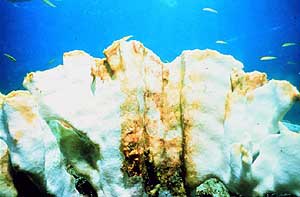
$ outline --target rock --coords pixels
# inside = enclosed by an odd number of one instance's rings
[[[212,50],[199,50],[185,51],[171,63],[162,63],[156,55],[137,41],[127,41],[127,37],[116,41],[104,51],[105,58],[95,58],[82,51],[73,51],[64,54],[63,64],[49,70],[29,73],[24,80],[24,86],[29,91],[18,91],[2,97],[4,101],[1,110],[1,137],[8,146],[13,165],[33,178],[34,182],[41,186],[41,190],[57,196],[61,195],[62,187],[68,188],[65,195],[110,196],[190,196],[203,190],[203,186],[214,184],[228,196],[225,186],[232,192],[250,196],[262,196],[268,192],[289,193],[300,196],[299,176],[300,155],[299,148],[299,134],[288,129],[281,121],[285,114],[300,97],[298,90],[287,81],[267,80],[266,74],[258,72],[244,73],[242,64],[231,56],[221,54]],[[60,177],[60,185],[53,182]],[[218,179],[224,186],[216,182],[214,178]]]
[[[221,197],[230,197],[230,195],[227,189],[224,184],[215,178],[212,178],[207,180],[196,188],[196,195],[194,196],[204,196]]]

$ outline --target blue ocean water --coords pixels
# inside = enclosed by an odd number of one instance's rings
[[[0,0],[0,86],[0,92],[5,93],[15,89],[21,89],[23,78],[27,72],[47,69],[62,63],[62,54],[67,51],[78,49],[84,50],[94,56],[103,57],[102,51],[115,40],[127,35],[133,35],[133,38],[142,42],[165,61],[171,61],[185,49],[204,49],[208,48],[215,49],[223,53],[232,55],[237,59],[243,62],[246,71],[258,70],[266,72],[270,78],[289,80],[293,84],[299,88],[300,84],[300,0],[172,0],[50,0],[56,7],[51,7],[41,0],[14,2],[7,0]],[[298,103],[288,114],[285,119],[300,124],[300,107]],[[267,61],[260,61],[260,56],[276,56],[277,60]],[[295,42],[296,46],[280,47],[285,42]],[[11,61],[2,54],[9,54],[16,58],[16,62]],[[218,13],[201,10],[206,7],[213,8]],[[228,44],[216,44],[216,40],[224,40]]]

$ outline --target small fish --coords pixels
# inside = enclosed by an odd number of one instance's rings
[[[280,46],[284,47],[287,47],[296,45],[296,43],[290,42],[286,42],[288,43],[284,43]]]
[[[212,8],[207,7],[202,9],[204,11],[205,11],[213,13],[218,14],[218,11]]]
[[[222,40],[218,40],[217,39],[216,44],[227,44],[227,42]]]
[[[12,56],[6,53],[2,54],[7,57],[7,58],[13,62],[16,62],[17,61],[16,58],[15,58]]]
[[[277,25],[279,26],[275,26],[271,28],[272,31],[276,31],[282,28],[282,25]]]
[[[51,7],[55,8],[57,6],[55,5],[51,2],[48,0],[43,0],[44,3]]]
[[[274,56],[273,56],[264,56],[260,58],[261,61],[274,60],[278,58]]]
[[[93,76],[92,82],[91,85],[91,90],[94,96],[95,93],[96,87],[96,76]]]
[[[296,65],[296,62],[290,61],[288,61],[287,64],[292,65]]]
[[[56,60],[56,58],[54,58],[50,60],[47,62],[47,65],[49,65],[53,64]]]

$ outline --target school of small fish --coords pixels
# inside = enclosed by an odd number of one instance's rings
[[[274,60],[278,58],[275,56],[263,56],[259,58],[261,59],[259,60],[263,61]],[[282,44],[281,47],[288,47],[298,45],[294,42],[286,42]],[[288,61],[287,64],[290,65],[296,65],[297,63],[293,61]]]
[[[266,61],[275,60],[278,58],[275,56],[264,56],[260,57],[261,62],[262,61]],[[216,9],[208,7],[204,7],[206,8],[201,9],[206,12],[210,12],[216,14],[218,14],[218,11]],[[294,42],[286,42],[281,45],[281,47],[288,47],[298,45]],[[223,45],[227,44],[227,42],[223,40],[218,40],[214,43]],[[291,65],[295,65],[296,63],[292,61],[288,61],[287,64]]]
[[[265,61],[274,60],[278,58],[275,56],[263,56],[259,58],[261,61]],[[216,9],[208,7],[204,7],[206,8],[202,8],[202,11],[208,12],[216,14],[218,14],[218,12]],[[294,42],[286,42],[282,44],[281,47],[288,47],[298,45]],[[49,0],[42,0],[45,4],[51,7],[55,8],[57,6],[54,4]],[[16,62],[16,59],[12,56],[6,53],[3,55],[5,56],[10,60],[14,62]],[[222,40],[218,40],[214,43],[222,45],[226,45],[227,43],[226,41]],[[9,0],[7,1],[16,2],[29,1],[31,0]],[[287,64],[291,65],[295,65],[296,63],[292,61],[288,61]],[[51,60],[47,63],[50,64],[51,64],[53,60],[51,62]],[[51,63],[49,63],[50,61]],[[92,88],[93,90],[93,87]]]

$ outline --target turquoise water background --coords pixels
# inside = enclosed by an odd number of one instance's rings
[[[300,0],[125,0],[50,0],[56,7],[51,7],[41,0],[36,0],[20,2],[13,2],[6,0],[0,0],[0,27],[1,31],[0,42],[0,92],[5,93],[15,89],[21,89],[23,78],[27,72],[51,68],[62,63],[62,54],[67,51],[78,49],[84,50],[96,57],[103,57],[102,51],[115,40],[127,35],[133,35],[133,39],[143,42],[145,46],[151,49],[165,61],[171,61],[185,49],[215,49],[223,53],[232,55],[237,59],[243,62],[246,71],[259,70],[267,73],[270,78],[290,80],[289,81],[300,89]],[[298,103],[284,119],[300,124],[300,106]],[[276,56],[277,60],[267,61],[260,61],[260,56]],[[294,42],[298,45],[287,47],[280,47],[284,42]],[[5,53],[12,55],[17,61],[13,62],[3,55]],[[203,11],[205,7],[214,8],[218,13]],[[224,40],[228,44],[215,44],[216,40]]]

